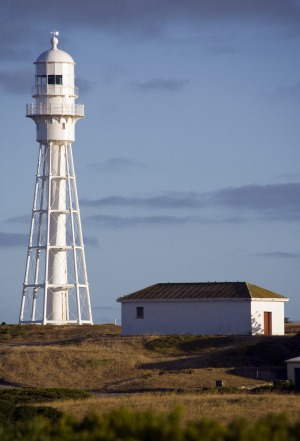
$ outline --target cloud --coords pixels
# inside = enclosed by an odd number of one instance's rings
[[[285,183],[281,184],[274,184],[260,185],[256,184],[232,188],[223,189],[211,194],[209,199],[211,204],[224,206],[228,208],[254,212],[270,219],[296,220],[300,219],[300,183]]]
[[[181,225],[191,223],[195,223],[199,220],[195,217],[166,216],[149,216],[137,217],[139,216],[126,217],[114,215],[94,215],[87,217],[87,221],[102,227],[111,228],[137,227],[140,226],[162,226]]]
[[[218,0],[190,0],[186,2],[179,0],[89,0],[85,3],[80,0],[53,0],[49,2],[37,2],[37,0],[28,0],[24,3],[17,0],[1,0],[3,23],[8,18],[21,24],[21,19],[32,16],[32,23],[38,16],[43,24],[48,19],[58,25],[63,23],[67,20],[77,26],[78,24],[92,26],[96,24],[104,26],[120,26],[124,25],[131,26],[135,24],[145,25],[145,23],[161,21],[165,22],[169,20],[182,19],[204,22],[208,20],[232,20],[237,18],[241,20],[263,20],[273,22],[285,22],[299,23],[300,17],[299,4],[298,0],[252,0],[248,2],[241,2],[234,0],[229,0],[225,2]],[[6,26],[7,31],[10,26]]]
[[[8,0],[5,0],[0,3],[0,57],[1,61],[8,60],[12,62],[17,61],[30,59],[30,48],[24,42],[33,39],[36,34],[36,30],[31,27],[26,26],[25,22],[21,18],[23,4],[16,8],[20,10],[20,16],[19,18],[12,3]]]
[[[32,85],[33,77],[33,71],[26,69],[21,69],[23,70],[0,71],[0,86],[3,90],[15,95],[20,94],[24,94],[28,95]]]
[[[164,227],[179,226],[183,225],[200,224],[204,225],[226,223],[235,224],[244,222],[244,218],[237,216],[219,218],[219,216],[213,218],[209,217],[193,216],[178,216],[174,215],[170,216],[165,215],[149,216],[125,216],[100,214],[98,215],[91,215],[86,218],[86,223],[90,223],[102,228],[117,228],[144,227],[144,226],[151,227],[157,227],[155,226]]]
[[[290,259],[300,259],[300,251],[299,253],[295,253],[279,251],[275,251],[271,252],[266,252],[256,253],[256,256],[267,257],[267,258],[271,257],[271,258]]]
[[[147,164],[130,158],[122,157],[115,158],[111,158],[101,162],[91,163],[88,164],[88,168],[92,170],[104,172],[114,173],[125,172],[134,170],[144,170],[148,168]]]
[[[28,235],[17,233],[6,233],[0,232],[0,248],[25,247],[28,240]]]
[[[116,195],[94,200],[82,199],[81,205],[97,208],[104,207],[130,207],[138,209],[144,208],[148,209],[173,210],[178,210],[188,209],[201,211],[201,216],[207,210],[223,208],[232,213],[229,217],[223,216],[223,222],[237,222],[255,220],[259,220],[296,221],[300,220],[300,183],[277,183],[264,185],[255,184],[238,187],[232,187],[206,193],[188,192],[172,192],[154,196],[136,196],[128,197]],[[193,216],[189,216],[185,218],[172,217],[158,217],[159,223],[169,220],[170,224],[175,218],[177,223],[188,222],[200,222]],[[113,223],[121,222],[122,226],[126,224],[128,218],[111,219]],[[145,218],[132,218],[130,222],[143,223]],[[214,221],[214,217],[210,214],[210,218]],[[151,218],[146,218],[148,224]],[[156,218],[152,218],[154,223]],[[199,221],[203,222],[203,218]]]
[[[98,239],[97,238],[93,236],[93,237],[88,236],[84,234],[84,239],[83,237],[84,244],[89,246],[92,247],[98,247],[99,245]]]
[[[30,215],[20,215],[22,216],[17,216],[9,218],[4,221],[5,223],[14,224],[27,224],[29,227],[30,223],[31,217]]]
[[[93,88],[95,84],[95,83],[88,80],[82,77],[77,77],[76,75],[76,86],[79,87],[80,94],[81,96],[85,94],[90,92]]]
[[[255,184],[238,187],[230,187],[211,192],[204,193],[194,192],[171,192],[156,196],[135,196],[131,197],[119,196],[112,196],[94,200],[82,200],[81,203],[87,206],[127,206],[138,207],[161,208],[200,208],[204,206],[218,206],[222,205],[231,208],[242,208],[248,210],[262,210],[293,209],[297,210],[300,202],[300,183],[278,183],[263,185]]]
[[[1,235],[0,238],[0,247],[5,245],[7,243],[9,244],[11,240],[12,245],[10,246],[17,246],[17,244],[24,245],[24,243],[28,244],[27,243],[28,239],[28,235],[16,234],[12,234],[0,233],[0,235],[3,234],[3,245],[1,245]],[[18,216],[6,219],[4,222],[10,224],[25,224],[29,227],[31,219],[31,217],[26,215],[22,215],[24,216]],[[95,236],[92,236],[84,235],[84,241],[85,245],[90,245],[88,246],[96,247],[99,245],[98,240]],[[14,236],[19,236],[19,239],[14,240]],[[23,238],[26,238],[25,242],[24,241],[22,242]]]
[[[86,218],[87,222],[110,228],[121,228],[134,226],[204,224],[218,224],[222,223],[233,224],[238,224],[255,221],[276,221],[291,222],[300,221],[300,183],[279,183],[263,185],[256,184],[226,188],[204,193],[196,192],[170,192],[157,195],[145,196],[128,196],[114,195],[96,199],[81,199],[79,205],[92,208],[131,208],[139,210],[157,210],[159,214],[148,216],[124,216],[104,214],[91,215]],[[29,224],[30,218],[26,216],[19,216],[5,220],[6,223],[24,223]],[[98,247],[97,237],[87,237],[85,243]],[[109,165],[107,163],[97,164],[100,168]],[[115,162],[121,166],[124,160]],[[176,214],[161,214],[171,211]],[[178,216],[176,211],[181,212]],[[123,163],[126,164],[126,158]]]
[[[66,34],[71,30],[83,29],[100,30],[110,30],[117,34],[135,34],[140,40],[142,36],[149,38],[158,36],[172,24],[182,24],[199,28],[199,24],[206,24],[210,22],[218,23],[223,22],[231,26],[234,22],[268,24],[273,33],[273,25],[279,24],[285,27],[299,29],[300,19],[300,6],[298,0],[256,0],[246,1],[228,0],[224,1],[216,0],[186,0],[89,0],[85,3],[81,0],[53,0],[49,2],[43,2],[35,0],[2,0],[0,4],[0,15],[1,19],[0,34],[0,56],[4,59],[28,59],[28,48],[26,44],[29,40],[36,41],[38,35],[55,24],[56,28],[64,30]]]
[[[146,81],[134,82],[134,86],[138,89],[143,91],[162,90],[166,91],[175,92],[181,90],[189,84],[189,81],[186,79],[182,79],[178,80],[170,78],[169,79],[159,78],[154,78]]]
[[[140,197],[136,196],[132,197],[116,196],[112,196],[94,200],[84,199],[80,201],[80,204],[84,206],[97,207],[109,206],[130,207],[134,207],[138,208],[142,207],[151,208],[198,208],[204,205],[203,196],[194,192],[178,193],[167,193],[162,195],[150,197]]]

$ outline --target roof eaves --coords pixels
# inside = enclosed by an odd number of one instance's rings
[[[148,302],[157,303],[161,303],[166,302],[170,303],[181,302],[198,302],[196,303],[205,302],[216,302],[220,303],[220,301],[229,302],[249,302],[252,300],[249,298],[213,298],[207,297],[205,298],[143,298],[127,299],[121,298],[117,299],[117,302],[126,303],[150,303]]]

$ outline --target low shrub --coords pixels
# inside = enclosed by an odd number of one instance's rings
[[[74,400],[87,398],[91,396],[89,393],[79,390],[73,389],[62,389],[58,388],[46,389],[24,389],[10,388],[0,390],[0,424],[8,426],[7,425],[13,424],[17,421],[22,420],[20,421],[31,419],[37,416],[42,416],[46,417],[52,421],[57,421],[60,416],[62,416],[62,413],[53,408],[45,406],[32,406],[34,404],[53,401],[70,399]]]
[[[39,403],[43,402],[59,400],[68,399],[83,399],[87,398],[92,395],[82,390],[75,389],[63,388],[28,388],[24,389],[12,388],[10,389],[6,389],[0,390],[0,400],[12,400],[16,404],[22,404]]]
[[[185,425],[182,424],[180,408],[168,414],[158,414],[150,411],[142,412],[136,412],[123,408],[103,415],[92,413],[86,416],[83,420],[78,422],[74,418],[66,416],[59,416],[51,419],[39,416],[31,418],[30,410],[26,415],[27,421],[23,419],[14,425],[6,428],[0,425],[0,439],[7,441],[14,441],[18,439],[24,441],[58,441],[180,441],[300,441],[300,422],[292,422],[284,415],[268,415],[254,422],[244,419],[235,419],[230,424],[225,425],[211,419],[203,419],[198,422],[190,422]]]
[[[57,422],[63,415],[63,413],[54,408],[47,406],[25,406],[24,405],[15,407],[10,419],[14,422],[21,421],[28,421],[38,416],[42,416],[52,421],[53,422]]]

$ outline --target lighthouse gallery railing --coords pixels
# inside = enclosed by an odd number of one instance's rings
[[[84,115],[84,105],[80,104],[68,105],[63,104],[59,105],[55,104],[45,104],[39,103],[41,104],[26,104],[26,116],[41,115],[70,115],[74,116],[83,117]]]

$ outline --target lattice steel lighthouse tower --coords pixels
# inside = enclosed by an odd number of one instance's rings
[[[78,89],[74,84],[74,60],[69,54],[57,48],[58,40],[58,32],[54,32],[51,40],[52,48],[40,55],[34,63],[36,67],[35,84],[32,95],[37,102],[26,105],[26,116],[34,120],[36,124],[36,139],[39,144],[39,153],[31,225],[19,323],[54,324],[85,323],[92,324],[91,308],[79,209],[75,175],[72,154],[72,144],[75,139],[75,125],[77,120],[84,117],[84,105],[74,103],[78,95]]]

